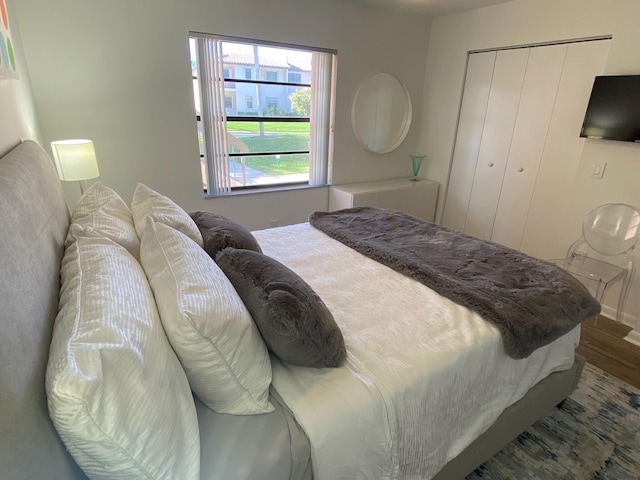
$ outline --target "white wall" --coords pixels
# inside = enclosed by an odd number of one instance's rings
[[[0,156],[15,146],[22,140],[31,139],[38,140],[38,125],[36,119],[31,90],[29,75],[25,65],[24,54],[19,27],[13,5],[14,0],[8,0],[7,5],[11,38],[14,50],[19,79],[0,77]]]
[[[607,35],[613,36],[604,74],[640,74],[640,29],[637,22],[640,17],[640,2],[632,0],[517,0],[512,2],[465,13],[436,18],[432,23],[428,46],[423,107],[423,126],[419,141],[420,148],[430,156],[426,166],[426,175],[446,186],[452,157],[466,65],[467,52],[471,50],[520,45]],[[640,145],[618,142],[577,139],[581,124],[575,124],[575,137],[567,140],[581,151],[577,162],[568,167],[559,154],[558,169],[536,188],[522,247],[528,253],[541,258],[555,258],[563,256],[569,244],[580,235],[581,220],[587,212],[605,202],[623,202],[640,206]],[[640,331],[640,279],[636,278],[630,293],[626,321]],[[608,163],[604,179],[598,181],[589,177],[594,161],[604,161]],[[618,292],[613,290],[604,298],[605,304],[615,306]],[[445,188],[441,188],[437,218],[442,216]],[[580,119],[586,107],[586,103],[576,113]]]
[[[190,30],[338,49],[337,106],[333,179],[335,184],[410,175],[409,153],[413,153],[419,130],[414,126],[398,151],[380,156],[364,151],[350,131],[350,104],[359,84],[373,73],[385,71],[396,75],[407,87],[416,106],[421,104],[429,19],[412,14],[332,0],[131,0],[126,2],[71,0],[15,0],[44,141],[74,137],[89,138],[94,141],[103,183],[112,186],[129,202],[136,182],[143,182],[174,199],[187,210],[204,209],[226,214],[252,229],[268,227],[275,219],[280,225],[304,221],[312,210],[327,209],[327,188],[204,199],[202,192],[187,37]],[[419,122],[420,108],[414,122]]]

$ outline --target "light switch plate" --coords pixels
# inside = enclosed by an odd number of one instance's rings
[[[605,169],[607,164],[606,162],[594,162],[593,166],[592,164],[591,178],[599,179],[603,179]]]

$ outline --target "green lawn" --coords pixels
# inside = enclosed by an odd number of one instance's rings
[[[275,134],[274,130],[267,130],[267,123],[264,130],[270,134],[263,136],[240,136],[239,139],[249,147],[249,152],[271,152],[305,150],[309,150],[309,141],[308,124],[302,124],[306,130],[292,131],[291,126],[298,126],[298,124],[291,124],[273,123],[269,125],[284,126],[288,128],[285,133]],[[245,165],[270,175],[282,175],[304,173],[308,173],[309,169],[308,154],[293,154],[289,155],[280,155],[279,159],[272,155],[244,156]],[[232,157],[238,163],[242,162],[239,157]],[[233,131],[230,126],[229,131]]]
[[[276,159],[272,156],[266,156],[244,157],[246,166],[270,175],[284,175],[304,173],[308,173],[309,169],[308,159],[308,155],[304,154],[297,154],[293,155],[282,155],[280,159]],[[241,160],[237,158],[233,160],[237,163],[241,163]]]
[[[264,132],[269,133],[282,132],[306,134],[308,135],[310,126],[310,124],[305,122],[263,122],[264,126]],[[227,122],[227,130],[230,132],[238,131],[249,132],[259,132],[259,122]]]

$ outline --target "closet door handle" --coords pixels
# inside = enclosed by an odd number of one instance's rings
[[[488,167],[493,167],[494,165],[493,161],[492,163],[491,161],[488,165]]]
[[[523,169],[525,168],[521,167],[516,170],[520,173],[521,173],[525,170]]]

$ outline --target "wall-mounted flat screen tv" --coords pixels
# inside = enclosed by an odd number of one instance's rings
[[[581,137],[632,142],[640,143],[640,75],[627,75],[623,76],[596,76],[580,134]]]

